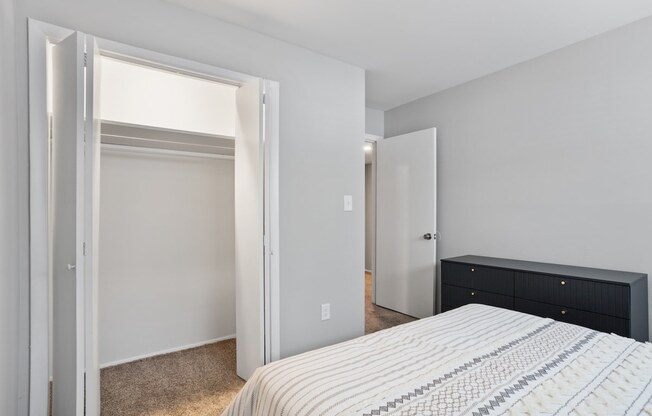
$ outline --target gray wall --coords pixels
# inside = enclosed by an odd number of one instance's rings
[[[99,272],[99,348],[100,366],[235,336],[235,259],[234,160],[102,149],[101,158]]]
[[[372,175],[373,164],[369,163],[365,165],[365,268],[367,271],[371,271],[373,266],[373,249],[375,229],[375,220],[374,216],[375,212],[374,207],[375,200],[374,196],[373,179],[373,173]]]
[[[129,1],[25,0],[16,4],[17,70],[18,134],[3,140],[2,167],[12,172],[3,182],[0,200],[12,204],[3,215],[2,224],[10,227],[9,234],[2,233],[3,255],[9,258],[9,271],[17,270],[15,223],[26,215],[27,165],[27,16],[125,43],[279,81],[280,85],[280,216],[281,226],[280,245],[281,353],[283,357],[361,335],[364,331],[364,286],[360,275],[364,267],[364,223],[362,209],[346,214],[342,209],[342,195],[353,195],[354,205],[361,207],[364,195],[363,140],[365,132],[365,82],[363,70],[257,33],[156,0]],[[12,285],[8,306],[15,315],[2,319],[8,323],[6,339],[16,339],[16,292]],[[332,303],[331,321],[320,321],[320,303]],[[27,288],[27,273],[22,273],[20,284]],[[21,239],[26,242],[26,229],[22,229]],[[27,254],[23,243],[21,255]],[[12,43],[3,37],[3,44]],[[24,291],[20,300],[27,299]]]
[[[14,84],[15,77],[14,9],[15,5],[13,0],[0,0],[0,81],[0,139],[2,146],[0,153],[0,415],[14,415],[19,413],[18,395],[25,393],[25,373],[19,373],[19,363],[24,364],[24,357],[26,352],[24,335],[26,327],[19,327],[19,318],[21,323],[25,323],[25,315],[19,313],[21,305],[20,286],[24,287],[26,274],[22,273],[23,281],[19,280],[20,265],[18,260],[19,252],[19,192],[17,179],[19,147],[16,138],[16,98]],[[23,341],[22,354],[19,354],[19,340]]]
[[[384,112],[381,110],[372,109],[367,107],[365,110],[365,123],[366,133],[371,135],[383,137],[384,135]]]
[[[652,39],[652,17],[488,76],[390,110],[385,114],[385,134],[389,136],[434,126],[438,128],[438,227],[442,237],[438,244],[440,258],[466,254],[475,254],[644,272],[652,275],[652,162],[652,51],[647,40]]]

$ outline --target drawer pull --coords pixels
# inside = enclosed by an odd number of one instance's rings
[[[475,268],[471,268],[471,272],[475,272]]]
[[[566,310],[561,310],[561,315],[564,315],[568,312]]]
[[[560,283],[562,284],[560,285],[566,285],[566,283],[563,279]]]
[[[471,296],[475,296],[475,292],[471,292]]]

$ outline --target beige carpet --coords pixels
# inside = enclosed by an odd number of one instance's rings
[[[415,318],[387,309],[377,306],[371,302],[372,280],[370,273],[365,273],[365,296],[366,300],[365,305],[365,333],[367,334],[371,333],[415,320]]]
[[[244,384],[243,380],[236,376],[236,349],[235,340],[229,340],[196,348],[137,361],[101,370],[101,416],[219,416]],[[414,318],[371,304],[371,276],[366,274],[365,332],[370,333],[414,320]]]
[[[159,356],[104,369],[101,372],[101,416],[163,415],[188,416],[220,415],[244,384],[243,380],[236,376],[235,340],[228,340],[188,350]]]

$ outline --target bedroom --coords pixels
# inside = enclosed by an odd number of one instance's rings
[[[419,74],[379,79],[373,63],[358,64],[319,47],[319,39],[284,39],[285,34],[268,28],[246,29],[247,15],[225,2],[221,18],[158,0],[103,2],[2,1],[2,129],[5,147],[2,153],[2,296],[0,369],[2,414],[27,414],[30,401],[30,364],[39,365],[29,354],[30,336],[29,195],[27,18],[82,31],[117,42],[280,81],[281,89],[280,201],[282,262],[281,357],[286,357],[363,335],[364,215],[357,209],[349,217],[341,214],[342,195],[353,195],[354,207],[362,206],[364,183],[362,145],[365,132],[365,106],[381,110],[384,138],[432,127],[437,127],[437,203],[438,259],[471,254],[645,273],[649,275],[650,184],[649,100],[652,88],[649,78],[652,60],[646,44],[652,32],[648,2],[556,2],[537,10],[533,2],[519,8],[519,2],[468,4],[457,10],[447,2],[432,3],[456,18],[437,21],[448,49],[434,49],[437,71],[408,61],[401,51],[424,54],[412,44],[425,41],[420,29],[391,31],[372,19],[405,18],[392,2],[363,2],[356,7],[335,2],[332,14],[315,6],[315,16],[306,27],[316,27],[321,16],[347,16],[354,29],[329,32],[339,46],[338,36],[351,36],[357,27],[369,28],[358,37],[363,46],[373,41],[375,48],[361,48],[380,57],[387,51],[398,68],[414,68]],[[331,302],[331,319],[322,325],[318,305]],[[279,7],[287,18],[308,19],[306,14]],[[405,31],[412,42],[398,45],[390,40]],[[386,90],[398,99],[386,102],[372,95]],[[422,81],[439,79],[446,70],[449,78],[428,87]],[[537,32],[541,43],[523,34]],[[514,58],[503,62],[499,49]],[[428,18],[439,15],[431,9],[424,9]],[[455,32],[451,22],[466,22]]]

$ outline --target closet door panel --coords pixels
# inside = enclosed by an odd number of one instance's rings
[[[84,35],[76,32],[53,47],[53,110],[52,133],[52,222],[52,299],[53,303],[52,320],[52,412],[54,416],[82,415],[84,410],[84,258],[83,253],[84,231],[84,131],[85,127],[84,106],[85,83],[84,78]]]
[[[262,80],[254,80],[238,88],[236,96],[235,182],[235,219],[236,261],[235,265],[236,281],[236,327],[237,349],[237,374],[246,381],[258,367],[264,365],[264,311],[263,307],[264,291],[264,243],[263,239],[264,231],[264,176],[263,172],[264,150],[262,139]]]

